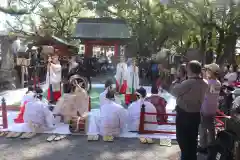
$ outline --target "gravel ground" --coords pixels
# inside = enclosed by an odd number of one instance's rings
[[[87,138],[84,136],[70,136],[66,139],[58,142],[53,142],[49,143],[45,141],[48,135],[39,135],[34,138],[30,140],[12,139],[8,139],[0,136],[0,150],[1,160],[151,160],[177,160],[176,155],[179,150],[177,145],[173,145],[172,147],[164,147],[160,146],[156,143],[151,145],[141,144],[138,139],[126,139],[124,138],[116,139],[114,143],[108,143],[101,140],[97,142],[87,142]]]

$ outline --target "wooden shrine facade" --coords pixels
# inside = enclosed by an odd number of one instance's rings
[[[125,21],[120,19],[106,18],[82,18],[78,20],[73,38],[81,40],[81,44],[85,45],[85,55],[92,55],[93,47],[94,46],[98,45],[99,46],[114,46],[114,57],[118,57],[120,53],[120,47],[121,45],[125,45],[131,37],[129,29]]]

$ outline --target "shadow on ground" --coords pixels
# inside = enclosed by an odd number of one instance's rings
[[[0,148],[1,160],[170,160],[169,157],[174,154],[180,149],[175,145],[171,147],[161,147],[158,143],[150,145],[140,144],[139,139],[130,139],[122,138],[116,139],[114,143],[108,143],[101,140],[97,142],[88,142],[86,136],[70,136],[66,139],[58,142],[46,142],[47,135],[38,135],[38,136],[30,140],[12,139],[0,138]]]

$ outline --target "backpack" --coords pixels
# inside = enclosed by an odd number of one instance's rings
[[[235,139],[235,135],[232,133],[228,131],[224,130],[225,131],[220,131],[217,135],[217,137],[214,144],[210,145],[208,149],[208,153],[207,160],[234,160],[233,157],[233,152]]]

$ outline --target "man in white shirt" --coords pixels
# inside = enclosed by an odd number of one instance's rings
[[[132,103],[128,108],[128,130],[131,131],[139,131],[140,119],[141,107],[145,106],[145,110],[146,112],[155,113],[157,114],[157,111],[153,104],[145,100],[147,94],[145,89],[142,86],[141,88],[136,90],[136,92],[138,100]],[[145,115],[145,120],[149,122],[157,122],[157,115]],[[157,130],[158,125],[156,124],[144,124],[144,128],[147,130]]]
[[[33,101],[28,102],[25,107],[25,112],[23,118],[24,118],[24,122],[27,123],[32,132],[42,132],[46,130],[53,129],[54,127],[54,118],[53,114],[49,109],[48,105],[46,102],[42,101],[42,94],[43,92],[41,88],[36,88],[36,93],[35,100]]]
[[[88,134],[90,135],[94,135],[99,134],[103,136],[117,136],[124,131],[126,125],[127,111],[120,105],[114,102],[114,91],[110,89],[107,93],[106,96],[106,100],[104,105],[102,106],[101,107],[100,114],[98,115],[91,115],[90,118],[91,118],[89,126],[89,130]]]

